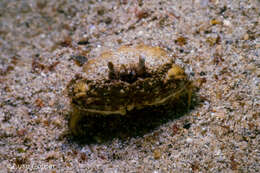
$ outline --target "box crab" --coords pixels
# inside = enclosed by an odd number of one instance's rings
[[[118,50],[105,52],[100,55],[100,57],[89,60],[83,67],[83,73],[81,77],[77,76],[68,85],[68,94],[71,100],[73,111],[70,117],[69,126],[73,134],[76,135],[80,134],[81,129],[79,128],[78,124],[82,117],[86,115],[94,115],[98,116],[111,115],[119,115],[123,116],[129,114],[134,111],[141,111],[147,107],[152,108],[151,111],[160,105],[165,105],[175,100],[178,100],[181,95],[188,93],[188,102],[190,105],[191,93],[191,83],[184,71],[181,67],[175,64],[170,56],[168,56],[166,51],[159,47],[156,47],[144,45],[137,45],[135,46],[121,46]]]

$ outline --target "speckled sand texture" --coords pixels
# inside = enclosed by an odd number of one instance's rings
[[[74,1],[30,0],[17,1],[1,0],[0,5],[0,172],[106,172],[149,172],[260,172],[260,33],[260,0],[139,0],[107,0],[103,1],[85,0]],[[104,51],[116,49],[123,45],[136,44],[142,43],[161,47],[177,58],[176,63],[182,66],[194,82],[196,93],[191,110],[183,113],[173,112],[175,118],[159,118],[152,120],[143,127],[130,128],[141,122],[135,120],[129,121],[130,126],[119,128],[119,135],[109,134],[109,140],[102,139],[102,132],[110,129],[104,129],[93,134],[94,141],[76,139],[70,135],[67,122],[70,111],[70,104],[65,89],[69,81],[77,74],[81,73],[83,63],[88,59],[98,56]],[[96,119],[101,122],[105,120]]]

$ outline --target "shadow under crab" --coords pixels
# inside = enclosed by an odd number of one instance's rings
[[[78,124],[78,126],[82,131],[81,135],[73,136],[75,135],[70,136],[70,139],[78,143],[83,144],[100,143],[104,143],[110,141],[114,139],[119,139],[125,141],[133,137],[141,137],[157,128],[161,125],[179,118],[188,114],[198,103],[195,93],[193,93],[192,98],[193,101],[189,104],[187,101],[189,96],[187,92],[186,94],[179,97],[179,99],[174,101],[167,105],[162,105],[148,108],[140,110],[135,110],[125,116],[110,115],[108,116],[82,116],[81,120]],[[190,106],[190,109],[187,108]]]

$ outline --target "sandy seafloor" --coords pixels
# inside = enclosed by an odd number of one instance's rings
[[[260,172],[260,69],[260,0],[166,0],[161,1],[155,0],[109,0],[103,1],[85,0],[72,1],[30,0],[17,1],[1,0],[0,5],[0,172],[141,172],[256,172]],[[70,108],[70,103],[65,91],[66,85],[77,73],[81,73],[81,64],[86,60],[97,56],[103,51],[117,48],[123,45],[140,43],[159,46],[168,51],[175,58],[175,62],[184,67],[196,87],[196,92],[198,103],[180,117],[175,119],[170,119],[138,135],[130,135],[124,134],[105,140],[97,136],[93,142],[80,143],[71,136],[67,125]]]

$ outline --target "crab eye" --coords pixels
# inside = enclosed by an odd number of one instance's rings
[[[110,60],[107,64],[108,68],[108,78],[111,80],[120,80],[128,83],[132,83],[136,81],[139,78],[143,78],[149,76],[149,74],[146,74],[145,59],[145,57],[141,55],[139,57],[138,64],[134,65],[131,65],[131,66],[127,68],[123,63],[120,68],[115,68],[113,63]]]
[[[146,70],[145,65],[145,57],[142,55],[140,55],[139,58],[138,66],[136,72],[137,70],[137,75],[139,76],[143,76]]]
[[[107,66],[108,65],[109,72],[108,75],[109,79],[116,79],[116,74],[114,68],[114,66],[112,62],[108,62]]]

